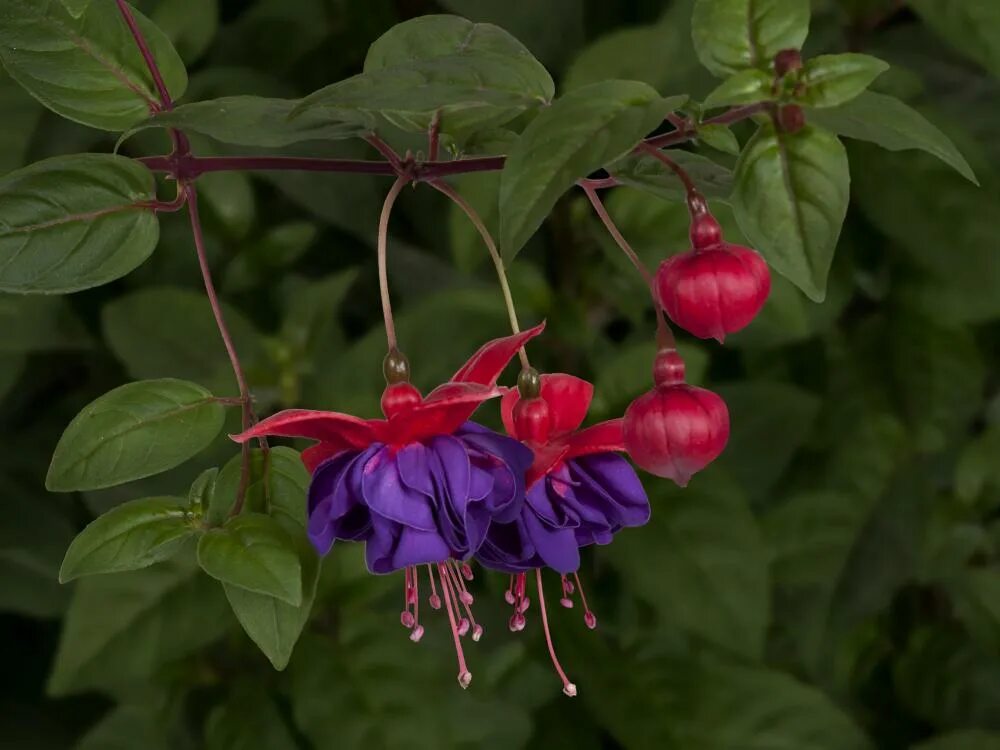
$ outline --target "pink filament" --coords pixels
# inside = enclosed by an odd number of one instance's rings
[[[458,681],[463,688],[467,688],[471,681],[471,674],[467,667],[462,646],[451,598],[450,587],[447,581],[447,566],[443,563],[438,563],[439,574],[441,578],[441,582],[445,605],[451,626],[458,664]]]
[[[542,581],[541,569],[536,569],[536,581],[540,604],[541,616],[545,638],[552,663],[559,677],[563,683],[563,691],[567,696],[574,697],[577,693],[577,687],[567,677],[556,655],[548,623]]]

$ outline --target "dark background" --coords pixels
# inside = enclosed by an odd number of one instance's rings
[[[59,586],[55,575],[69,539],[92,517],[120,501],[183,492],[200,470],[230,461],[237,449],[222,436],[208,452],[172,472],[108,491],[55,496],[42,489],[50,453],[68,420],[91,399],[128,380],[176,375],[236,395],[224,352],[210,320],[184,215],[165,217],[159,249],[146,264],[119,282],[65,298],[0,296],[0,477],[5,511],[0,516],[0,748],[32,748],[490,748],[852,749],[993,750],[999,747],[1000,676],[1000,407],[997,372],[1000,307],[1000,85],[1000,20],[953,33],[891,0],[817,0],[806,54],[862,49],[894,64],[874,88],[907,99],[950,135],[972,164],[983,186],[977,189],[928,155],[850,144],[853,197],[825,304],[813,304],[780,277],[762,316],[725,345],[682,339],[690,379],[722,392],[730,405],[734,431],[726,454],[682,492],[663,480],[647,481],[654,512],[651,524],[586,553],[582,574],[601,626],[587,632],[579,610],[553,612],[555,642],[581,697],[564,699],[546,658],[535,609],[521,635],[506,631],[501,576],[478,575],[476,608],[488,636],[468,649],[475,680],[466,694],[456,686],[447,628],[437,617],[418,648],[397,623],[401,580],[367,577],[358,550],[339,546],[326,562],[314,615],[286,672],[277,674],[237,626],[216,583],[192,575],[160,593],[144,574],[129,574],[138,594],[108,580]],[[383,347],[373,244],[384,177],[224,174],[200,181],[212,263],[261,412],[301,405],[375,415]],[[503,25],[551,69],[562,91],[603,78],[645,79],[663,93],[702,96],[714,85],[690,47],[690,2],[567,0],[260,0],[153,0],[137,3],[170,34],[193,74],[185,102],[239,92],[296,97],[357,72],[370,42],[400,19],[447,11]],[[521,320],[550,322],[531,354],[540,368],[585,376],[598,386],[590,419],[615,417],[649,385],[653,317],[642,286],[578,194],[570,194],[511,267]],[[505,333],[505,316],[485,250],[467,221],[431,189],[406,190],[393,217],[390,262],[401,339],[421,387],[441,382],[482,341]],[[0,171],[53,155],[114,147],[107,135],[60,120],[6,79],[0,79]],[[622,187],[607,200],[619,226],[650,266],[685,247],[686,209]],[[479,207],[494,203],[496,174],[453,181]],[[145,133],[124,146],[130,156],[166,150],[163,133]],[[291,152],[375,158],[361,143]],[[87,629],[88,615],[120,610],[120,629]],[[740,240],[729,209],[716,206],[731,241]],[[218,144],[195,140],[196,153],[224,153]],[[420,146],[391,131],[385,136],[399,148]],[[67,617],[79,626],[59,644]],[[707,150],[724,167],[733,159]]]

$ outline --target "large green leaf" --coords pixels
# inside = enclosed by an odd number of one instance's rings
[[[745,497],[736,487],[699,478],[687,490],[668,489],[665,482],[658,482],[652,500],[655,510],[649,523],[640,529],[631,531],[606,553],[629,581],[630,589],[653,605],[663,621],[681,627],[691,635],[754,660],[761,658],[769,614],[769,584],[767,555],[756,521],[751,513]]]
[[[511,150],[502,173],[500,195],[500,247],[505,258],[511,260],[536,231],[562,194],[571,188],[579,179],[626,154],[670,112],[683,104],[685,97],[663,99],[647,84],[631,81],[606,81],[578,89],[557,100],[534,119]]]
[[[794,135],[777,131],[773,124],[764,124],[745,147],[737,166],[733,205],[741,228],[755,248],[759,250],[776,270],[794,283],[816,302],[825,299],[827,278],[848,206],[850,191],[850,177],[846,152],[837,138],[824,130],[809,126]]]
[[[59,1],[3,0],[0,4],[0,58],[11,76],[48,107],[63,116],[92,127],[115,131],[124,130],[145,117],[159,100],[152,77],[114,0],[92,0],[76,18]],[[179,98],[188,84],[183,62],[166,37],[152,22],[136,11],[136,20],[153,53],[172,98]]]
[[[0,341],[0,353],[19,353],[40,351],[87,348],[91,343],[86,330],[65,298],[43,296],[0,295],[0,329],[6,333]]]
[[[248,635],[277,670],[282,670],[287,666],[295,646],[310,615],[315,597],[319,575],[320,562],[315,551],[301,527],[287,521],[281,521],[293,542],[301,572],[301,601],[296,607],[278,598],[229,584],[224,585],[225,593],[233,612]]]
[[[142,570],[107,576],[88,577],[76,584],[73,599],[65,621],[48,686],[52,695],[63,695],[95,688],[116,689],[132,685],[145,685],[156,670],[170,662],[195,651],[219,637],[232,623],[218,585],[199,573],[191,561],[174,560]]]
[[[456,16],[439,15],[417,18],[395,26],[373,43],[365,60],[364,72],[309,95],[293,112],[293,118],[312,112],[334,119],[345,119],[373,126],[379,114],[406,131],[426,132],[437,111],[441,113],[441,130],[453,136],[464,136],[478,129],[499,125],[550,100],[555,90],[550,75],[522,44],[501,29],[490,24],[476,24]]]
[[[21,166],[25,163],[30,145],[44,111],[40,104],[30,96],[14,81],[0,70],[0,108],[5,114],[0,130],[0,173],[6,173]]]
[[[285,446],[271,448],[266,458],[262,451],[256,449],[251,452],[250,473],[247,489],[246,506],[254,511],[285,515],[303,527],[306,522],[306,495],[310,479],[309,473],[303,465],[298,452]],[[231,509],[236,497],[241,475],[241,457],[237,455],[232,458],[218,474],[208,514],[209,523],[221,524]]]
[[[699,0],[695,6],[692,22],[692,31],[698,57],[709,70],[721,77],[752,67],[766,69],[778,51],[790,48],[800,49],[808,33],[810,14],[810,0]]]
[[[133,378],[174,377],[202,383],[214,390],[235,395],[236,386],[230,363],[217,328],[210,303],[203,292],[171,287],[148,287],[117,298],[102,309],[102,319],[104,336],[110,348]],[[244,366],[251,369],[260,364],[264,356],[261,338],[252,324],[237,310],[223,303],[222,310],[234,344]]]
[[[944,39],[957,51],[976,61],[996,76],[1000,76],[1000,6],[991,0],[946,0],[911,0],[910,5],[929,27]]]
[[[809,120],[839,135],[854,139],[869,141],[891,151],[922,150],[932,154],[951,166],[970,181],[978,184],[970,166],[948,137],[919,113],[897,98],[874,92],[864,92],[852,100],[832,109],[815,110],[808,113]]]
[[[211,529],[200,538],[198,546],[198,559],[201,566],[208,574],[228,585],[277,598],[296,607],[302,603],[301,567],[292,539],[276,521],[267,515],[254,513],[244,513],[229,520],[220,528]]]
[[[965,730],[944,734],[912,746],[910,750],[995,750],[1000,747],[1000,733],[995,733],[976,730]]]
[[[136,500],[117,506],[93,521],[75,538],[66,553],[59,576],[61,582],[67,582],[81,576],[141,569],[171,557],[180,549],[184,542],[196,533],[195,521],[184,499],[167,497]]]
[[[340,118],[327,112],[307,111],[293,118],[289,117],[301,100],[262,97],[241,95],[185,104],[168,111],[159,113],[131,129],[130,134],[152,127],[176,128],[205,135],[226,144],[265,147],[280,147],[304,141],[339,139],[357,137],[369,129],[372,123],[364,117],[347,112]]]
[[[202,450],[217,436],[223,425],[224,409],[207,390],[195,384],[173,379],[145,381],[124,385],[102,396],[83,409],[67,427],[55,450],[46,480],[46,487],[52,491],[62,492],[102,488],[153,475],[179,465]]]
[[[127,274],[149,257],[156,245],[159,234],[157,217],[149,203],[155,199],[155,183],[151,171],[131,160],[113,155],[83,154],[49,159],[11,173],[0,179],[0,291],[23,293],[67,293],[99,285]]]
[[[146,705],[134,705],[122,704],[113,709],[85,733],[72,750],[129,750],[139,744],[147,750],[171,750],[171,743],[162,718],[154,707]]]

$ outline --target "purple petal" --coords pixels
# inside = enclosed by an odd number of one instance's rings
[[[602,453],[571,460],[571,473],[585,491],[591,491],[596,505],[603,512],[609,525],[619,528],[644,525],[649,520],[650,508],[647,496],[641,482],[629,463],[623,457],[610,453]]]
[[[363,480],[363,497],[369,508],[383,517],[412,528],[427,531],[434,531],[436,527],[435,519],[428,498],[423,494],[408,487],[402,480],[393,450],[385,446],[365,465]]]
[[[427,447],[419,443],[411,443],[397,452],[397,461],[401,478],[411,489],[418,491],[429,497],[435,497],[435,489],[431,474]]]
[[[572,572],[578,569],[580,562],[579,547],[576,540],[576,535],[572,529],[557,529],[545,523],[532,513],[525,513],[523,517],[526,529],[539,555],[549,567],[563,574]]]

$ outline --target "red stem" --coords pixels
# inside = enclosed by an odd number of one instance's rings
[[[172,99],[152,52],[137,23],[130,7],[126,0],[116,0],[120,12],[126,22],[143,59],[151,75],[159,96],[162,108],[166,110],[172,109],[173,104]]]
[[[205,290],[219,332],[228,355],[237,382],[242,408],[242,427],[244,431],[249,430],[255,420],[252,408],[251,396],[247,380],[226,322],[212,277],[206,250],[203,230],[201,225],[196,188],[192,185],[187,185],[184,189],[197,256]],[[240,483],[231,515],[238,515],[242,510],[249,481],[249,443],[243,443],[242,470]],[[266,442],[261,442],[262,449],[267,450]]]

